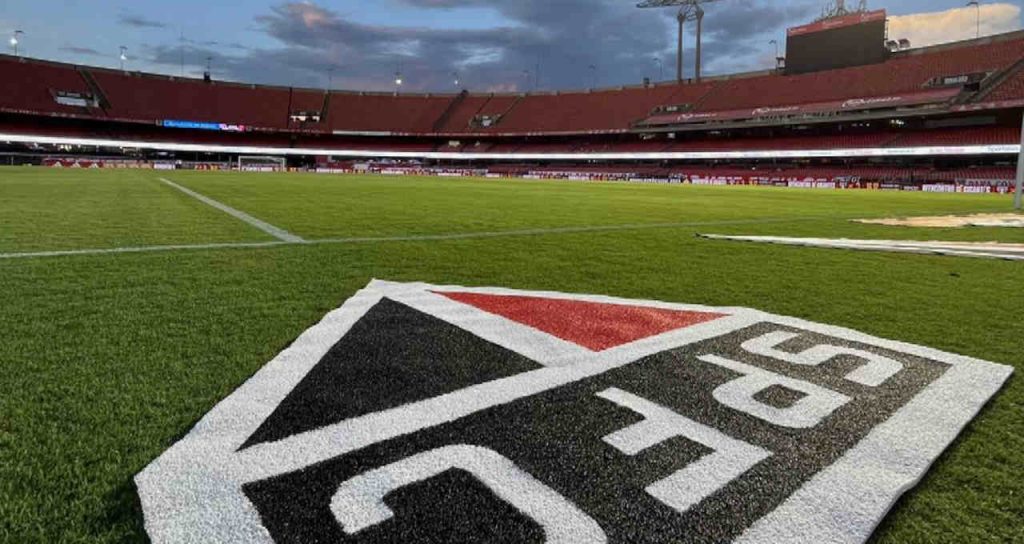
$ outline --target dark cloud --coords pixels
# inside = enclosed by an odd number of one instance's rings
[[[165,23],[144,18],[144,17],[136,15],[122,13],[118,17],[118,23],[124,26],[139,28],[166,28],[170,26]]]
[[[409,91],[453,91],[453,72],[472,90],[524,90],[539,85],[543,90],[581,88],[595,83],[604,86],[640,83],[645,76],[658,76],[657,58],[663,59],[665,77],[670,79],[675,67],[674,10],[641,10],[628,0],[394,0],[415,8],[437,11],[437,18],[445,17],[444,9],[484,8],[496,11],[508,22],[499,28],[473,29],[381,26],[358,23],[313,2],[281,3],[254,20],[254,29],[273,38],[279,45],[273,48],[243,49],[211,42],[187,42],[184,49],[190,66],[202,66],[207,55],[215,56],[221,77],[263,83],[324,86],[332,68],[335,87],[369,90],[393,90],[395,71],[401,71]],[[781,37],[786,25],[810,20],[819,1],[801,0],[784,4],[772,0],[736,0],[706,6],[704,51],[706,72],[718,73],[769,68],[775,51],[768,40]],[[181,47],[170,45],[149,48],[153,62],[174,65],[180,62]],[[692,72],[693,26],[687,27],[687,72]]]
[[[194,40],[187,38],[182,37],[181,40],[190,45],[201,47],[217,47],[221,45],[220,42],[208,40]],[[223,44],[226,46],[228,44]]]
[[[811,21],[818,13],[820,2],[789,2],[784,5],[780,2],[766,2],[755,0],[732,0],[726,4],[720,4],[708,7],[704,27],[705,72],[713,74],[721,74],[766,69],[774,66],[775,46],[769,43],[773,39],[777,41],[781,50],[785,48],[785,28]],[[692,53],[693,43],[687,44]]]
[[[79,55],[92,56],[104,56],[103,54],[93,48],[81,46],[77,46],[66,44],[59,48],[60,51],[71,53]]]
[[[176,74],[184,57],[186,76],[200,76],[205,69],[207,57],[212,57],[211,67],[215,79],[275,85],[320,88],[326,86],[331,63],[325,62],[320,52],[296,48],[261,50],[250,49],[247,54],[240,55],[228,54],[224,50],[187,44],[183,49],[180,45],[143,45],[144,60],[170,68],[169,72]],[[342,78],[342,68],[335,68],[335,88],[366,89],[370,83]]]

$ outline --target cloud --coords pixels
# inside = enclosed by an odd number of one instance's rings
[[[276,5],[254,19],[253,28],[273,40],[274,45],[251,49],[192,42],[186,43],[186,56],[191,66],[200,66],[208,54],[218,59],[220,77],[263,83],[323,86],[332,66],[335,85],[358,90],[392,90],[395,71],[401,71],[409,91],[453,91],[452,74],[472,90],[529,90],[538,82],[541,89],[569,89],[589,86],[595,78],[599,86],[639,84],[644,77],[658,77],[657,57],[662,59],[665,79],[672,78],[675,62],[675,11],[635,9],[635,2],[614,0],[392,0],[397,3],[434,13],[435,20],[452,20],[448,27],[370,25],[357,22],[314,2],[289,2]],[[781,37],[788,23],[807,21],[817,7],[817,0],[798,0],[784,4],[770,0],[735,0],[728,5],[707,5],[704,50],[705,71],[722,73],[771,67],[770,39]],[[487,9],[497,14],[498,25],[488,28],[458,28],[459,12],[468,9]],[[179,44],[150,47],[153,63],[178,65],[180,56]],[[687,27],[686,61],[688,73],[693,69],[693,23]]]
[[[139,28],[166,28],[170,26],[165,23],[148,19],[141,16],[123,13],[118,16],[118,23],[124,26]]]
[[[105,56],[95,49],[83,46],[77,46],[66,44],[59,48],[60,51],[66,52],[78,55],[91,56]]]
[[[924,13],[901,16],[893,16],[889,18],[889,36],[894,39],[908,38],[914,47],[921,47],[975,38],[980,14],[980,34],[984,36],[1018,30],[1021,25],[1021,7],[1006,3],[981,4],[980,12],[973,7],[963,7],[937,12]]]

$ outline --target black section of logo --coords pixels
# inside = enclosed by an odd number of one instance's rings
[[[368,471],[432,450],[461,443],[492,449],[580,508],[599,524],[611,542],[726,543],[776,507],[822,469],[828,467],[947,370],[946,364],[777,325],[765,323],[703,342],[658,354],[610,372],[385,442],[294,472],[243,486],[276,542],[543,542],[541,529],[467,474],[454,469],[389,494],[384,499],[395,517],[350,535],[333,516],[329,503],[341,484]],[[612,388],[640,397],[684,417],[770,452],[770,456],[681,513],[649,494],[645,488],[708,455],[712,450],[680,435],[664,440],[634,455],[626,455],[601,439],[643,420],[640,414],[597,395]],[[816,425],[800,429],[783,427],[726,406],[713,396],[713,390],[742,376],[739,372],[700,359],[711,354],[827,388],[852,399]],[[869,387],[844,378],[861,363],[844,355],[817,366],[799,366],[746,352],[741,343],[781,330],[801,334],[798,338],[782,343],[779,349],[795,353],[817,345],[845,346],[882,355],[901,363],[902,369],[880,386]],[[449,389],[464,383],[466,367],[492,362],[445,348],[429,368],[442,376],[453,376]],[[329,387],[318,380],[338,379],[359,391],[393,390],[388,377],[368,371],[360,375],[320,376],[311,390]],[[802,395],[783,386],[765,389],[757,399],[774,407],[792,406]],[[308,429],[314,419],[279,419],[272,436],[284,436]],[[344,345],[371,346],[401,341],[378,331],[361,327],[351,335],[369,333],[374,340],[352,339]],[[288,398],[297,406],[307,402],[301,393]],[[518,360],[506,352],[500,360]]]
[[[383,299],[371,309],[330,350],[247,441],[241,449],[262,443],[271,442],[358,416],[437,396],[467,387],[539,368],[537,364],[519,355],[499,347],[446,322],[389,299]]]

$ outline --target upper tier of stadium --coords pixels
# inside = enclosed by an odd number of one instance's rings
[[[245,131],[427,136],[485,136],[574,135],[698,129],[773,119],[783,121],[810,117],[829,118],[899,112],[924,114],[1024,107],[1024,35],[1022,31],[940,46],[895,52],[885,63],[797,75],[774,71],[713,77],[697,82],[670,83],[599,90],[508,94],[411,94],[335,91],[254,85],[173,77],[5,56],[0,57],[0,113],[37,115],[160,125],[168,122],[213,123],[242,126]]]

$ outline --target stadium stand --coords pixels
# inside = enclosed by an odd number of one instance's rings
[[[288,125],[288,109],[289,93],[284,89],[186,79],[114,72],[105,70],[89,70],[111,104],[106,116],[114,118],[150,121],[167,120],[181,120],[238,124],[269,128],[285,129]]]
[[[1000,78],[1000,84],[982,94],[987,101],[1024,100],[1024,32],[974,42],[898,53],[886,63],[791,76],[773,73],[715,78],[699,84],[688,83],[577,92],[506,95],[430,95],[333,92],[326,96],[322,91],[212,82],[35,61],[0,55],[0,68],[5,76],[0,83],[0,110],[153,122],[171,119],[246,125],[264,131],[302,127],[345,133],[540,135],[612,133],[627,132],[640,120],[669,111],[702,114],[874,98],[924,96],[926,100],[950,103],[950,96],[971,93],[959,83],[962,76]],[[83,98],[91,104],[84,108],[58,103],[55,97],[58,92]],[[299,114],[319,113],[321,121],[299,121],[294,118]]]
[[[92,92],[87,82],[75,67],[66,65],[30,61],[8,56],[0,56],[0,100],[0,108],[10,111],[20,111],[53,114],[84,115],[103,115],[95,108],[64,105],[57,102],[56,97],[59,92],[74,93],[84,96],[91,96]]]
[[[626,131],[633,122],[644,117],[656,106],[669,103],[678,104],[697,101],[711,89],[711,84],[692,85],[668,85],[651,87],[578,93],[527,95],[496,125],[490,128],[490,132],[515,133],[574,133]]]
[[[288,111],[290,128],[317,127],[326,126],[327,117],[330,101],[330,95],[325,91],[317,91],[301,89],[289,89],[289,102]]]
[[[987,100],[994,102],[1012,100],[1018,100],[1024,97],[1024,62],[1018,62],[1017,66],[1014,67],[1013,72],[1003,83],[993,90],[993,92],[987,96]]]
[[[1012,65],[1024,57],[1024,44],[1018,39],[955,47],[941,47],[900,53],[886,63],[791,76],[774,74],[750,78],[728,79],[719,83],[701,106],[699,111],[721,111],[845,100],[853,98],[890,96],[899,94],[920,92],[936,78],[953,78],[964,75],[997,72]]]
[[[983,128],[967,128],[918,131],[898,136],[890,145],[894,147],[942,146],[998,145],[1019,143],[1020,131],[1014,127],[985,127]]]
[[[483,127],[477,125],[473,122],[482,117],[493,118],[503,115],[516,101],[518,97],[493,95],[480,95],[476,96],[466,93],[463,97],[451,110],[447,118],[437,126],[435,132],[456,134],[473,132]]]
[[[332,92],[329,116],[329,125],[334,131],[353,132],[416,133],[424,134],[432,132],[434,124],[446,110],[454,98],[450,96],[412,95],[394,95]]]
[[[848,148],[874,148],[885,147],[897,140],[897,135],[889,132],[862,134],[826,136],[808,136],[757,138],[702,139],[674,143],[664,150],[671,151],[707,151],[732,150],[752,150],[757,149],[776,150],[823,149]]]
[[[230,154],[212,147],[256,147],[295,151],[319,150],[320,158],[292,157],[297,164],[340,164],[326,155],[393,162],[402,153],[491,154],[490,158],[431,156],[434,167],[459,168],[461,164],[495,174],[562,178],[595,177],[599,179],[682,178],[716,183],[734,178],[750,183],[848,178],[878,183],[1003,183],[1013,178],[1013,168],[1006,164],[1007,149],[993,150],[991,158],[919,157],[904,148],[963,148],[969,146],[1012,146],[1020,142],[1020,116],[1024,101],[1024,31],[959,43],[895,53],[884,63],[795,75],[777,71],[707,78],[701,83],[685,82],[572,92],[419,94],[354,92],[262,86],[155,75],[0,56],[0,134],[211,146],[203,156],[193,155],[192,161],[214,160],[205,155]],[[53,152],[55,148],[6,145],[0,140],[0,149],[29,155]],[[688,156],[684,166],[675,157],[637,154],[729,152],[728,157]],[[848,160],[847,150],[866,149],[874,159]],[[832,150],[830,154],[798,155],[803,151]],[[770,154],[785,151],[789,162]],[[731,152],[750,152],[739,159]]]

